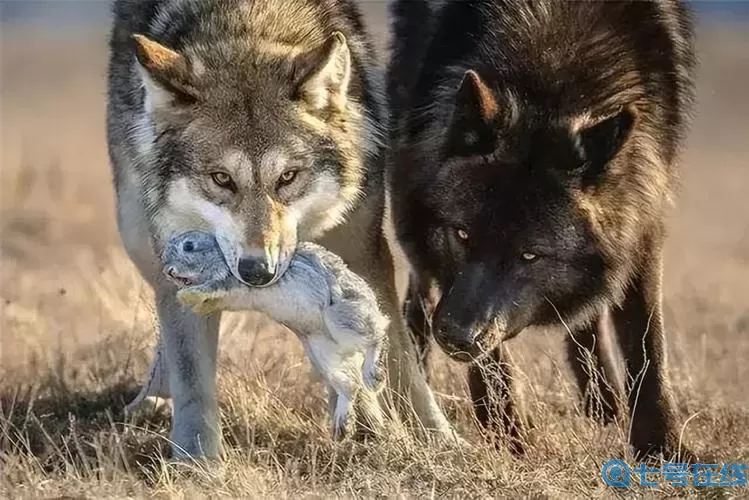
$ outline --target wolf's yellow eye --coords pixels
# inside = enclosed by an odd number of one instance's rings
[[[456,232],[457,235],[460,240],[467,241],[469,237],[469,235],[467,231],[463,229],[457,229]]]
[[[224,172],[215,172],[211,174],[212,180],[219,186],[223,188],[229,189],[233,189],[234,184],[232,179],[230,175]]]
[[[296,178],[297,174],[297,170],[289,170],[281,174],[278,181],[279,187],[287,185],[291,183]]]
[[[523,260],[528,261],[530,261],[529,262],[537,259],[537,255],[533,253],[528,252],[524,252],[522,255]]]

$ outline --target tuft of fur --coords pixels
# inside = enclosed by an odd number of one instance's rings
[[[510,0],[446,1],[438,5],[404,0],[394,2],[394,55],[387,78],[392,102],[393,148],[390,181],[394,227],[412,268],[411,325],[422,325],[422,337],[431,329],[440,346],[458,360],[490,360],[497,370],[505,370],[497,345],[531,326],[564,326],[569,332],[572,358],[578,359],[578,348],[596,350],[602,378],[615,379],[606,353],[595,340],[602,317],[610,310],[627,360],[628,377],[644,376],[639,406],[629,397],[633,423],[632,443],[639,454],[676,449],[676,431],[665,373],[660,281],[664,218],[676,188],[678,154],[687,129],[693,92],[694,55],[691,19],[686,5],[676,0],[605,2],[574,2]],[[484,424],[491,420],[485,378],[476,372],[471,384],[474,402]],[[605,395],[607,412],[617,412],[612,393]],[[579,370],[581,387],[591,381]],[[426,300],[436,288],[438,299]],[[429,302],[425,313],[417,304]]]

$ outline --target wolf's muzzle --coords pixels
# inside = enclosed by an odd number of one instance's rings
[[[271,263],[268,259],[262,256],[256,257],[245,257],[239,259],[237,271],[241,280],[247,284],[253,286],[265,286],[270,284],[276,276],[278,266],[276,262]]]
[[[464,362],[470,361],[479,357],[483,354],[479,344],[476,341],[476,332],[472,331],[471,327],[460,324],[443,317],[439,317],[433,325],[433,331],[435,339],[444,352],[448,354],[453,359]]]

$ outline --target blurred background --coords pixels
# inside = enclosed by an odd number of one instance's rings
[[[106,403],[119,404],[134,391],[145,370],[154,340],[154,320],[147,290],[122,251],[115,227],[113,197],[105,139],[105,85],[109,3],[104,1],[2,1],[0,15],[0,398],[33,390],[48,394],[101,394],[116,386],[129,388]],[[733,424],[726,422],[722,436],[705,433],[706,447],[736,446],[732,425],[741,427],[745,439],[749,410],[749,110],[749,1],[692,1],[697,13],[699,69],[696,116],[682,165],[683,188],[669,222],[671,231],[666,248],[665,289],[670,368],[683,414],[710,408],[738,408]],[[316,391],[300,391],[306,384],[306,364],[294,339],[257,316],[230,316],[222,327],[222,373],[239,373],[245,381],[261,375],[277,397],[297,408],[323,408]],[[525,375],[522,383],[538,404],[554,406],[561,395],[566,402],[572,390],[560,350],[561,339],[550,335],[521,336],[510,346]],[[436,387],[452,415],[465,413],[464,378],[458,376],[463,367],[438,361],[432,368]],[[382,51],[387,48],[386,2],[363,1],[367,22]],[[696,429],[715,428],[717,416],[695,423]]]

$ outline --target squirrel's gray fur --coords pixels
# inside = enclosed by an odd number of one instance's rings
[[[317,244],[305,242],[299,244],[287,272],[273,285],[265,287],[249,287],[232,275],[223,258],[218,242],[213,235],[200,231],[190,231],[171,238],[162,255],[165,273],[180,286],[179,299],[200,314],[208,314],[218,310],[257,310],[293,331],[300,340],[310,361],[325,381],[330,393],[334,436],[338,438],[347,432],[353,400],[363,381],[368,390],[379,390],[384,380],[383,359],[388,319],[379,309],[375,294],[363,279],[348,268],[341,258]]]

